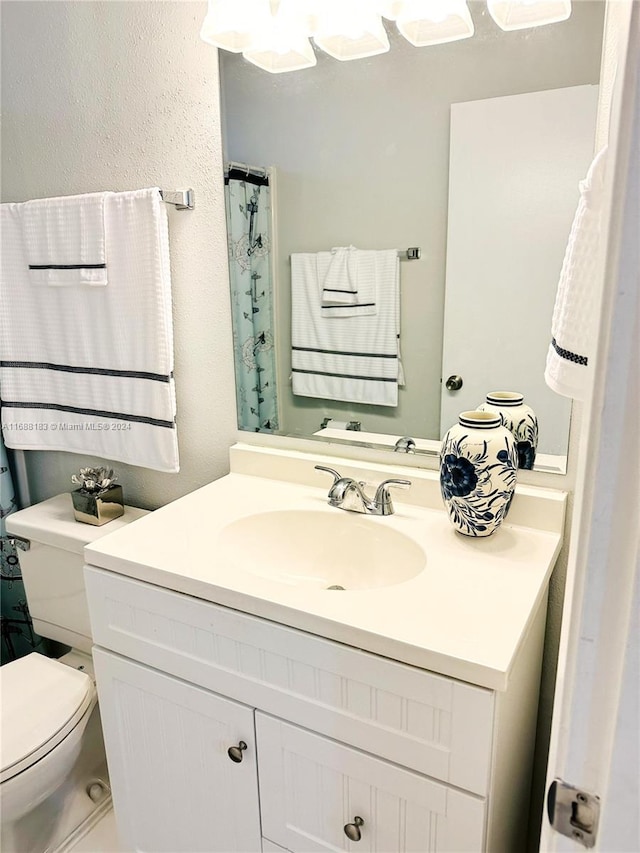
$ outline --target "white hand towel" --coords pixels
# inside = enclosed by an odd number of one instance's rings
[[[550,388],[559,394],[577,399],[584,399],[592,377],[593,347],[597,331],[598,283],[596,278],[600,236],[606,156],[606,147],[595,158],[584,181],[580,183],[580,198],[572,226],[561,272],[552,321],[552,340],[549,348],[545,372],[545,381]]]
[[[175,413],[171,300],[167,215],[158,188],[106,195],[105,202],[105,244],[109,265],[109,287],[30,287],[22,232],[23,204],[0,204],[2,255],[0,262],[0,386],[2,430],[7,446],[16,449],[63,450],[165,471],[179,471]]]
[[[325,399],[349,401],[386,406],[397,406],[400,367],[398,353],[399,315],[399,262],[396,252],[381,253],[375,279],[378,308],[376,315],[325,318],[322,314],[321,303],[322,284],[330,259],[330,252],[316,254],[302,253],[292,255],[292,381],[294,394]]]
[[[348,247],[335,247],[331,249],[329,265],[323,282],[322,299],[322,307],[327,307],[358,304],[357,272],[355,265],[355,246]]]
[[[376,266],[377,258],[383,252],[358,250],[354,246],[345,251],[348,260],[343,263],[348,264],[348,277],[354,288],[349,301],[342,304],[332,304],[327,301],[326,293],[327,279],[331,280],[331,271],[337,263],[335,253],[332,249],[329,267],[324,279],[322,309],[321,313],[323,318],[334,317],[342,317],[368,316],[377,314],[377,290],[376,286],[378,271]],[[325,263],[326,253],[318,253],[321,258],[321,265]],[[395,258],[398,254],[392,251],[391,255]]]
[[[33,284],[60,285],[86,284],[96,286],[106,286],[108,277],[106,265],[104,209],[106,192],[82,195],[33,200],[23,204],[21,221],[29,272],[29,282]]]

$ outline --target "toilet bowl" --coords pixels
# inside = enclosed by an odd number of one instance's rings
[[[86,674],[57,661],[33,653],[0,668],[0,694],[2,701],[0,756],[0,797],[3,821],[16,821],[35,808],[52,794],[68,776],[79,755],[84,731],[96,701],[96,691],[92,679]]]
[[[2,805],[1,848],[4,853],[56,851],[91,827],[91,822],[109,799],[108,780],[91,655],[92,638],[84,587],[83,547],[147,513],[127,507],[123,516],[100,528],[75,522],[70,494],[64,494],[17,512],[7,518],[7,534],[25,539],[26,550],[19,550],[20,567],[35,632],[72,647],[59,661],[34,653],[0,667],[0,801]]]

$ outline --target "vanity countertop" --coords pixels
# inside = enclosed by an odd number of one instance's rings
[[[561,532],[505,523],[491,538],[475,539],[459,535],[450,525],[444,510],[412,505],[395,498],[395,515],[380,518],[345,512],[327,505],[327,489],[234,472],[108,535],[84,549],[87,563],[145,582],[216,603],[484,687],[506,690],[511,666],[542,599],[561,544]],[[276,510],[339,514],[375,525],[388,525],[413,539],[426,552],[426,568],[414,577],[399,584],[367,589],[339,591],[290,585],[243,570],[218,544],[228,525],[242,517]],[[256,543],[252,543],[253,554],[260,552]]]

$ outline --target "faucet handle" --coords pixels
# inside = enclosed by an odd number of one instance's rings
[[[381,515],[389,515],[393,514],[394,510],[389,489],[390,486],[404,489],[408,489],[412,485],[411,481],[402,479],[388,479],[379,484],[374,500],[375,504],[381,508]]]
[[[343,477],[336,470],[329,467],[324,466],[320,465],[313,466],[317,470],[329,473],[334,477],[334,483],[331,485],[335,485]]]

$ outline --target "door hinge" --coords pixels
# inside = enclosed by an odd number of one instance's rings
[[[547,806],[548,816],[551,826],[559,833],[571,838],[587,848],[591,848],[595,845],[600,814],[600,798],[596,795],[573,786],[560,779],[555,779],[549,788],[547,796]]]

